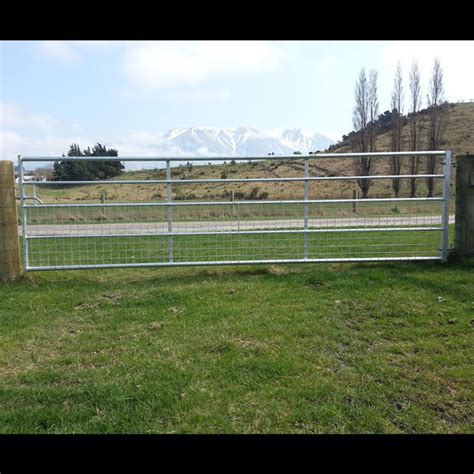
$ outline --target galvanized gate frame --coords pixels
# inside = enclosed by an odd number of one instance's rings
[[[22,222],[24,271],[41,270],[136,267],[259,264],[284,263],[344,262],[417,260],[439,260],[446,263],[448,255],[450,176],[452,155],[449,151],[420,151],[357,153],[317,153],[308,155],[237,157],[196,157],[192,158],[170,157],[49,157],[42,156],[30,157],[18,156],[20,198]],[[29,259],[29,240],[37,238],[47,238],[28,234],[27,209],[34,207],[75,207],[100,206],[100,204],[41,204],[29,205],[25,203],[26,199],[25,187],[29,185],[62,185],[78,184],[166,184],[167,192],[167,202],[159,203],[108,203],[103,206],[167,206],[167,233],[155,234],[169,237],[169,257],[167,262],[72,265],[32,266]],[[303,228],[291,230],[248,230],[192,233],[192,235],[285,233],[304,233],[304,259],[252,259],[176,262],[173,257],[174,235],[184,235],[173,230],[173,208],[184,204],[172,201],[172,184],[198,183],[286,182],[286,181],[302,181],[304,185],[304,201],[258,201],[258,204],[300,203],[304,205]],[[309,229],[309,204],[314,203],[322,203],[333,202],[348,203],[360,201],[391,202],[415,200],[424,201],[442,201],[441,227],[415,228],[407,230],[440,230],[441,238],[438,256],[374,257],[338,258],[308,258],[308,235],[313,232],[328,232],[332,230],[321,230]],[[53,162],[55,161],[145,161],[166,163],[166,180],[104,180],[82,181],[24,181],[24,162]],[[426,178],[443,179],[442,197],[424,198],[388,198],[309,200],[309,183],[315,181],[381,179],[393,179]],[[309,160],[343,158],[356,158],[364,156],[370,157],[415,156],[444,156],[442,174],[347,176],[309,176]],[[237,159],[243,161],[266,160],[304,160],[304,176],[287,178],[238,178],[171,180],[171,162],[220,161]],[[403,231],[407,228],[392,227],[381,229],[339,229],[335,232],[370,232],[375,230],[394,231]],[[222,205],[223,201],[197,202],[187,201],[184,205]],[[254,201],[240,201],[232,204],[252,204]],[[132,236],[141,236],[135,232]],[[100,234],[104,238],[109,236]]]

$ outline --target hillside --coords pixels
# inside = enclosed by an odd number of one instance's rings
[[[452,149],[454,157],[460,154],[466,154],[474,152],[474,102],[466,103],[450,104],[448,111],[448,119],[446,127],[442,149]],[[377,148],[381,151],[390,151],[390,131],[377,136]],[[428,132],[428,127],[426,111],[422,111],[420,114],[421,125],[423,140],[422,146],[426,146],[426,136]],[[402,129],[402,145],[404,149],[408,149],[409,133],[409,128],[406,124]],[[345,152],[356,151],[349,145],[342,145],[331,150],[331,152]]]
[[[225,183],[173,185],[173,199],[199,199],[230,200],[233,192],[235,199],[298,199],[303,197],[303,182],[282,182],[278,183],[247,183],[229,184]],[[180,166],[172,169],[172,179],[239,178],[303,177],[304,168],[302,160],[286,161],[276,159],[270,161],[249,163],[243,162],[232,164],[195,165],[191,167]],[[166,185],[143,185],[83,185],[60,189],[56,186],[38,187],[37,194],[46,202],[59,202],[80,200],[84,202],[96,202],[103,195],[107,201],[149,201],[166,199]],[[443,149],[451,149],[454,156],[474,151],[474,103],[452,104],[449,109]],[[347,175],[354,174],[355,159],[324,159],[310,159],[310,175],[314,176]],[[331,198],[352,197],[352,193],[357,187],[354,182],[344,181],[310,183],[310,198]],[[156,168],[148,170],[124,172],[119,179],[165,179],[165,170]],[[369,194],[373,197],[388,197],[392,194],[390,180],[374,182]],[[374,159],[374,173],[389,173],[389,159]],[[390,142],[390,133],[383,133],[377,137],[377,148],[381,151],[388,151]],[[332,149],[331,153],[355,151],[348,145]],[[426,189],[424,180],[420,180],[418,195],[425,195]],[[402,136],[406,144],[409,131],[406,125],[402,130]],[[402,173],[408,173],[408,158],[402,162]],[[402,195],[408,193],[408,183],[405,179],[402,188]],[[423,118],[423,131],[426,135],[426,118]]]

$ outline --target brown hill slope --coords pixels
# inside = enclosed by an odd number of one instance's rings
[[[183,200],[230,200],[233,192],[234,199],[302,199],[304,186],[303,182],[254,182],[252,183],[210,183],[173,185],[173,198]],[[202,165],[197,164],[191,167],[177,167],[172,169],[172,178],[177,180],[186,179],[302,177],[304,170],[303,160],[286,161],[275,159],[250,163]],[[48,202],[68,202],[72,201],[97,202],[104,195],[107,201],[154,201],[166,199],[166,186],[158,184],[124,185],[110,184],[112,185],[86,185],[63,188],[55,186],[38,188],[38,195]],[[453,150],[453,156],[474,152],[474,103],[451,104],[448,111],[448,120],[442,148]],[[315,176],[348,175],[356,174],[354,159],[317,158],[310,160],[310,175]],[[311,182],[309,189],[309,198],[334,198],[351,197],[357,186],[354,181]],[[162,168],[149,170],[125,172],[117,179],[165,179],[165,172]],[[391,180],[374,180],[368,197],[391,197]],[[387,158],[374,158],[374,174],[390,173],[390,163]],[[390,144],[390,133],[382,133],[377,138],[377,150],[388,151]],[[407,149],[409,130],[405,125],[401,131],[405,149]],[[417,195],[426,195],[425,180],[420,179]],[[349,146],[345,145],[332,150],[331,153],[355,151]],[[402,163],[402,173],[408,174],[408,158],[403,158]],[[408,195],[408,180],[403,180],[402,185],[402,195]],[[426,115],[423,119],[423,134],[427,133]],[[420,172],[424,173],[423,164]],[[437,171],[442,168],[439,163]],[[438,185],[436,191],[441,192]]]
[[[444,138],[442,145],[443,150],[449,149],[453,151],[453,156],[470,153],[474,152],[474,102],[466,103],[451,104],[448,109],[447,122]],[[390,131],[379,135],[377,138],[377,149],[381,151],[390,151]],[[428,129],[428,118],[425,111],[420,116],[422,123],[422,134],[423,138],[422,147],[426,148]],[[409,149],[409,128],[406,124],[402,129],[402,137],[403,149]],[[333,149],[332,152],[345,152],[356,151],[349,145],[345,145]]]

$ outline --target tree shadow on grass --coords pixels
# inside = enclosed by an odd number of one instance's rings
[[[165,286],[172,284],[189,285],[214,279],[218,281],[234,280],[239,277],[270,275],[267,266],[260,266],[190,267],[162,268],[107,269],[62,271],[42,272],[30,272],[9,285],[13,287],[22,287],[29,286],[40,291],[46,287],[53,286],[57,289],[68,288],[77,284],[84,288],[89,286],[97,289],[100,285],[105,288],[110,286],[118,287],[147,284]]]

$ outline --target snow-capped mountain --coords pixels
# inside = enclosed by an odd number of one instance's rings
[[[272,152],[276,155],[285,154],[293,154],[296,150],[305,153],[326,149],[334,141],[320,134],[302,129],[293,129],[264,131],[250,127],[228,128],[193,127],[191,128],[176,128],[160,134],[158,138],[160,153],[171,153],[175,156],[199,155],[204,156],[249,156],[266,155]]]
[[[296,148],[304,153],[303,149],[307,152],[311,151],[324,150],[334,143],[332,140],[325,136],[306,129],[299,129],[295,128],[282,131],[279,137],[280,141],[291,148]]]

